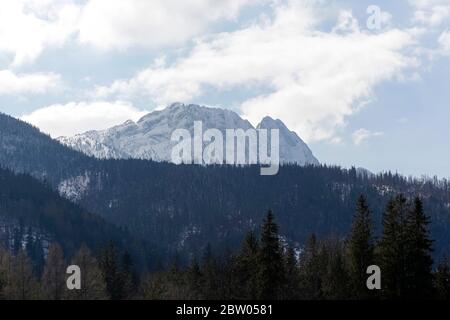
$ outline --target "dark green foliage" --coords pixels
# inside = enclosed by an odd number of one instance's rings
[[[262,227],[261,234],[261,240],[258,264],[259,269],[257,274],[258,298],[264,300],[275,299],[281,296],[281,292],[284,281],[284,270],[282,249],[278,232],[278,225],[275,223],[273,213],[269,211]]]
[[[373,238],[371,214],[366,200],[364,196],[359,196],[357,203],[357,208],[347,246],[348,246],[348,255],[350,284],[352,292],[352,296],[356,298],[361,298],[362,297],[368,298],[374,294],[368,290],[366,284],[367,275],[366,273],[367,267],[373,264],[374,254],[374,242]]]
[[[382,271],[384,287],[383,292],[384,297],[390,299],[420,299],[432,297],[432,276],[431,272],[433,261],[431,256],[432,250],[432,244],[428,228],[429,222],[429,218],[424,214],[422,202],[417,198],[412,203],[407,200],[404,195],[399,195],[388,203],[383,220],[383,234],[377,248],[377,260],[379,263]]]
[[[285,272],[284,277],[284,282],[283,284],[280,299],[288,299],[293,300],[301,298],[299,289],[300,277],[299,262],[298,262],[296,250],[292,247],[289,247],[286,252],[284,256],[284,268]]]
[[[403,195],[399,195],[388,203],[383,218],[383,234],[378,245],[377,252],[377,260],[382,271],[384,288],[383,293],[386,298],[391,299],[402,297],[406,295],[407,263],[409,260],[407,248],[407,238],[406,221],[409,209],[407,200]]]
[[[300,298],[311,300],[321,299],[323,295],[322,290],[322,278],[324,271],[323,256],[320,251],[316,236],[313,234],[308,241],[305,249],[301,256],[300,261],[300,283],[302,290],[302,297]]]
[[[120,255],[117,247],[111,242],[108,246],[103,249],[100,256],[99,263],[103,278],[106,284],[106,290],[111,300],[118,300],[127,299],[132,297],[133,283],[132,285],[133,277],[133,269],[131,259],[127,253],[124,257],[124,263],[121,264],[119,258]]]
[[[126,252],[122,254],[112,243],[103,250],[99,260],[94,259],[87,247],[82,246],[71,262],[80,266],[83,276],[81,291],[68,291],[62,285],[63,253],[58,245],[52,245],[46,263],[41,282],[37,281],[33,274],[30,261],[23,250],[14,255],[0,247],[0,299],[152,299],[240,299],[284,299],[320,299],[331,300],[354,299],[367,299],[372,297],[363,292],[361,296],[356,295],[351,278],[351,269],[349,264],[347,243],[335,237],[319,241],[314,235],[310,237],[308,246],[304,249],[299,261],[295,248],[282,246],[279,240],[278,228],[271,213],[265,219],[261,232],[260,242],[253,232],[249,233],[237,254],[221,258],[215,257],[213,247],[207,246],[201,264],[194,259],[188,268],[179,267],[175,262],[170,268],[144,275],[142,283],[136,275],[136,286],[130,284],[134,271],[132,259]],[[414,280],[405,276],[401,296],[389,296],[395,298],[426,298],[449,299],[450,267],[447,260],[443,259],[433,276],[430,269],[426,278],[434,276],[434,296],[425,296],[422,291],[414,291]],[[392,287],[383,286],[380,296],[387,297],[392,293]],[[406,203],[404,197],[399,197],[394,200],[400,202],[394,206],[400,206]],[[417,216],[422,216],[420,207],[416,201],[415,211]],[[283,271],[281,275],[275,270],[274,265]],[[416,267],[411,266],[405,269],[414,271]],[[271,283],[275,289],[266,289]],[[383,273],[383,281],[389,281]],[[396,265],[397,261],[391,261],[391,265]]]
[[[259,253],[260,249],[256,234],[252,231],[247,234],[240,250],[236,257],[232,266],[233,279],[232,290],[232,297],[235,299],[239,299],[244,300],[256,298],[258,292],[257,281],[259,261]]]
[[[348,299],[350,296],[351,288],[348,267],[346,264],[345,251],[341,242],[334,240],[330,240],[323,245],[322,250],[322,255],[324,255],[324,265],[325,271],[322,276],[323,277],[322,284],[322,298],[329,300],[339,300]],[[359,296],[360,299],[365,299],[365,296]],[[366,279],[362,279],[364,284]]]
[[[407,242],[408,248],[407,248],[409,260],[407,263],[408,275],[408,284],[407,288],[408,294],[408,298],[417,299],[430,298],[433,293],[433,279],[431,271],[433,266],[432,247],[433,242],[430,237],[429,226],[430,222],[430,218],[425,215],[422,202],[419,198],[415,198],[414,202],[407,218],[406,224]]]

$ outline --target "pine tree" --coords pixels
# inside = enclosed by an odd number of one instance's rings
[[[431,255],[433,242],[430,237],[428,226],[431,220],[424,213],[422,201],[418,198],[415,198],[413,207],[409,212],[406,224],[407,246],[407,279],[407,291],[406,298],[418,299],[429,298],[432,296],[433,288],[433,281],[432,272],[433,260]]]
[[[259,257],[258,289],[258,298],[264,300],[277,299],[281,296],[281,291],[284,280],[283,259],[282,250],[278,233],[278,226],[274,221],[274,217],[271,211],[269,211],[262,227],[261,238],[261,245]]]
[[[82,245],[72,260],[72,264],[80,267],[81,273],[81,290],[70,290],[68,293],[68,298],[78,300],[103,300],[108,298],[106,290],[106,284],[97,261],[89,249],[86,245]]]
[[[344,256],[345,256],[341,241],[335,240],[330,240],[322,246],[320,256],[323,256],[319,270],[321,274],[320,269],[325,268],[325,271],[322,276],[322,285],[323,299],[332,300],[341,300],[349,298],[349,284],[350,282]]]
[[[51,300],[60,300],[64,297],[65,293],[66,277],[65,279],[66,274],[65,273],[66,269],[63,252],[61,247],[57,244],[50,245],[47,258],[42,277],[42,287],[45,298]]]
[[[423,211],[423,207],[422,202],[418,199],[411,205],[403,195],[399,195],[388,203],[386,211],[383,217],[383,234],[377,249],[377,255],[383,275],[383,294],[386,298],[393,299],[402,299],[421,298],[430,297],[432,290],[432,278],[431,269],[433,262],[431,257],[432,247],[432,242],[429,236],[428,226],[429,222]]]
[[[300,275],[299,270],[298,261],[295,249],[293,247],[289,247],[285,254],[284,260],[285,280],[283,287],[283,299],[287,299],[294,300],[300,298],[299,288],[300,282]]]
[[[301,254],[300,263],[300,279],[302,299],[310,300],[314,300],[321,299],[323,295],[322,292],[322,280],[321,278],[323,261],[323,257],[321,257],[320,252],[315,234],[312,234],[309,239],[305,249]]]
[[[374,246],[372,231],[371,213],[367,204],[365,197],[361,195],[358,199],[356,213],[354,217],[353,224],[347,245],[351,286],[352,291],[351,296],[357,299],[369,299],[372,295],[367,288],[366,284],[367,276],[366,271],[369,266],[373,264]]]
[[[111,242],[103,251],[100,258],[100,267],[102,272],[103,278],[106,284],[107,293],[112,300],[117,300],[124,299],[125,294],[124,293],[123,278],[119,268],[118,259],[118,254],[116,246]]]
[[[407,289],[407,265],[408,259],[406,226],[407,216],[410,209],[406,198],[402,195],[400,195],[389,201],[383,216],[383,233],[377,248],[377,256],[382,273],[383,285],[383,296],[388,299],[397,299],[405,297]]]
[[[250,231],[245,238],[239,253],[235,258],[233,262],[232,273],[233,274],[232,281],[232,299],[257,299],[258,289],[257,284],[259,269],[259,252],[260,250],[258,240],[254,232]]]
[[[438,265],[437,271],[435,275],[435,285],[437,293],[437,298],[441,300],[450,300],[450,264],[446,255]]]

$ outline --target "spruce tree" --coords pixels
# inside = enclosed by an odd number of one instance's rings
[[[258,289],[257,284],[259,269],[259,252],[260,250],[258,240],[254,232],[250,231],[246,236],[239,253],[233,261],[232,275],[231,287],[232,285],[232,299],[256,299],[258,296]]]
[[[406,296],[407,284],[407,263],[408,261],[406,219],[408,214],[409,208],[406,198],[402,195],[398,195],[395,199],[391,199],[388,203],[385,211],[383,215],[383,233],[377,247],[377,260],[382,272],[382,280],[383,286],[382,293],[385,298],[390,299],[398,299]]]
[[[417,299],[429,298],[432,296],[433,288],[432,265],[433,267],[432,246],[433,241],[431,240],[428,228],[431,220],[424,213],[422,200],[416,198],[407,218],[406,226],[407,246],[407,280],[407,291],[406,298]]]
[[[301,291],[302,299],[310,300],[314,300],[321,299],[323,295],[322,292],[322,280],[321,275],[323,271],[322,268],[323,263],[319,248],[315,234],[312,234],[309,239],[307,243],[306,247],[302,253],[300,259],[300,277]]]
[[[296,252],[293,247],[289,247],[285,254],[284,258],[285,270],[285,280],[282,291],[283,295],[282,299],[287,299],[294,300],[300,298],[299,288],[300,282],[300,277],[298,261]]]
[[[123,279],[122,275],[120,271],[118,260],[118,254],[116,246],[111,242],[103,251],[100,258],[100,266],[104,280],[106,285],[107,292],[111,300],[117,300],[124,299],[125,294],[124,293]]]
[[[430,238],[428,227],[429,223],[429,218],[424,214],[423,205],[420,199],[416,199],[411,205],[403,195],[399,195],[388,203],[386,211],[383,217],[383,234],[377,248],[378,254],[378,259],[382,271],[383,283],[383,294],[386,298],[395,299],[413,299],[430,297],[432,293],[432,275],[431,270],[433,263],[431,255],[432,249],[432,241]]]
[[[367,203],[365,197],[361,195],[357,202],[357,206],[350,235],[347,243],[351,291],[352,298],[359,299],[366,299],[370,298],[372,294],[368,290],[366,285],[367,275],[366,273],[367,267],[373,264],[374,246],[372,230],[371,212],[370,211]]]
[[[284,280],[283,259],[282,250],[278,232],[278,225],[275,223],[272,211],[269,211],[262,227],[261,238],[261,245],[259,257],[258,289],[258,298],[264,300],[278,299],[281,295],[281,291]]]
[[[349,285],[350,281],[345,262],[345,256],[341,241],[335,240],[331,240],[322,247],[321,256],[324,256],[324,260],[325,271],[322,276],[323,277],[322,284],[323,299],[332,300],[341,300],[349,298]]]

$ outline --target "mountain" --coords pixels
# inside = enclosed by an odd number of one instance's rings
[[[43,256],[47,251],[50,244],[57,241],[69,257],[84,244],[97,251],[112,241],[120,248],[128,250],[139,263],[143,262],[145,258],[143,254],[137,252],[135,248],[137,243],[134,238],[116,226],[106,221],[98,215],[93,214],[62,197],[48,186],[26,174],[18,174],[0,168],[0,246],[7,248],[16,253],[22,249],[27,250],[29,255],[37,264],[42,263]]]
[[[89,161],[88,157],[81,153],[68,148],[56,141],[52,139],[47,135],[42,133],[36,128],[26,123],[4,114],[0,114],[0,166],[19,173],[27,173],[41,180],[46,180],[52,184],[56,184],[63,178],[71,176],[76,172],[77,168],[81,168],[81,163],[86,167],[86,161]]]
[[[71,137],[61,137],[57,140],[66,145],[88,155],[103,159],[115,158],[120,159],[131,158],[170,162],[172,149],[176,143],[171,141],[172,132],[176,129],[187,129],[194,137],[194,121],[201,121],[203,132],[209,129],[219,129],[225,138],[227,129],[241,129],[246,130],[255,128],[249,122],[243,119],[233,111],[216,108],[210,108],[197,105],[187,105],[179,103],[174,103],[163,110],[150,113],[143,117],[136,123],[130,120],[120,125],[101,131],[91,131]],[[319,161],[314,156],[306,144],[298,137],[296,133],[289,130],[280,120],[276,120],[266,117],[256,128],[261,129],[280,129],[280,163],[295,163],[301,165],[311,164],[318,165]]]
[[[246,232],[251,229],[257,229],[268,209],[272,209],[276,216],[286,242],[298,246],[303,245],[310,234],[315,233],[318,237],[335,236],[344,236],[350,228],[357,198],[362,194],[366,196],[371,207],[376,231],[379,235],[384,207],[389,199],[401,192],[409,197],[420,196],[424,201],[425,211],[431,218],[431,227],[436,257],[450,249],[450,182],[444,181],[407,179],[397,174],[362,175],[355,169],[343,169],[338,167],[285,165],[280,167],[278,174],[273,176],[261,176],[259,165],[240,167],[224,165],[201,166],[195,165],[177,165],[169,163],[135,159],[99,159],[87,156],[63,145],[22,121],[0,114],[0,166],[14,171],[29,173],[47,183],[52,189],[85,210],[128,232],[138,239],[151,244],[153,263],[166,262],[176,256],[188,260],[200,256],[208,243],[215,249],[224,251],[237,248]],[[30,210],[40,205],[36,202],[29,205]],[[59,210],[60,215],[64,216],[64,210]]]
[[[265,117],[257,127],[257,129],[278,129],[280,136],[280,159],[282,163],[305,164],[311,164],[318,165],[319,161],[315,158],[312,152],[305,142],[293,131],[290,131],[281,120],[275,120],[269,117]]]

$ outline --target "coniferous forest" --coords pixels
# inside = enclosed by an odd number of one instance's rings
[[[63,146],[29,125],[0,113],[0,241],[0,299],[209,299],[276,300],[390,299],[449,299],[450,268],[447,256],[450,246],[450,187],[448,181],[429,178],[408,178],[389,172],[374,175],[333,166],[311,166],[283,165],[276,176],[260,177],[258,167],[176,165],[143,160],[101,160],[88,157]],[[82,272],[82,290],[67,290],[67,265],[78,265]],[[368,290],[369,266],[380,268],[381,289]]]
[[[351,231],[345,238],[318,238],[312,233],[305,247],[299,250],[286,244],[281,237],[275,214],[269,210],[259,229],[249,230],[238,251],[217,255],[209,245],[201,256],[192,258],[188,265],[181,265],[175,257],[170,264],[150,272],[138,272],[130,253],[110,242],[95,253],[84,244],[69,257],[58,243],[50,244],[41,268],[29,258],[33,248],[28,246],[14,253],[4,248],[0,248],[0,299],[48,299],[52,300],[71,299],[110,299],[221,300],[225,299],[248,300],[334,300],[433,299],[450,300],[450,263],[445,255],[435,262],[433,258],[433,240],[430,236],[428,217],[419,198],[409,199],[400,194],[389,201],[384,211],[382,220],[383,230],[379,238],[374,237],[371,209],[363,195],[357,201]],[[65,268],[68,263],[77,264],[83,271],[83,285],[81,290],[67,290]],[[381,270],[382,289],[369,290],[366,284],[369,275],[366,271],[369,265],[378,265]]]

